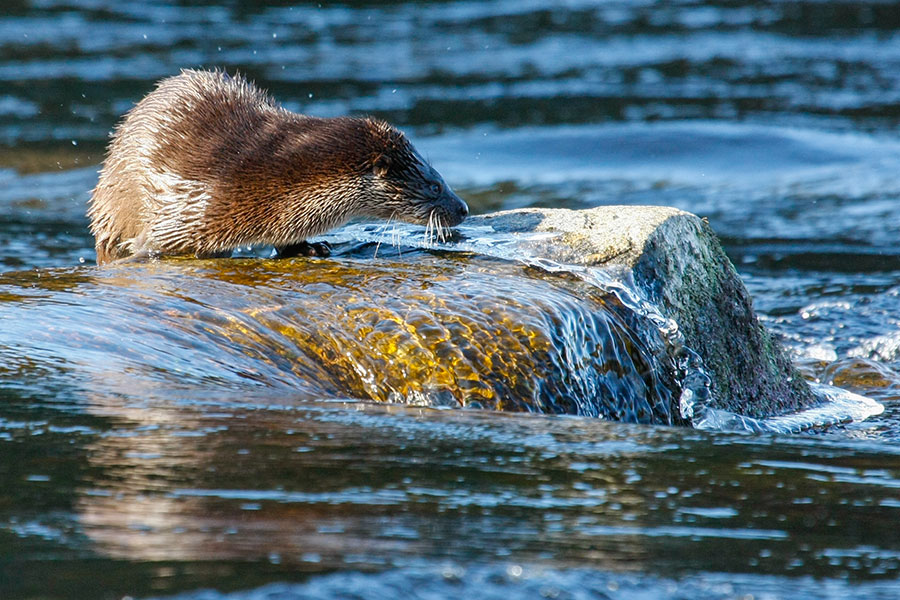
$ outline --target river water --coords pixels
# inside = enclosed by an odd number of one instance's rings
[[[897,598],[900,588],[900,255],[900,13],[891,2],[619,2],[496,0],[483,2],[181,3],[86,0],[7,0],[0,10],[0,395],[0,595],[6,598],[421,598]],[[171,277],[97,271],[84,212],[109,133],[118,118],[160,78],[198,65],[243,71],[292,109],[322,116],[371,112],[402,127],[475,212],[530,206],[582,208],[604,204],[670,204],[708,218],[754,298],[761,320],[785,343],[804,375],[878,400],[886,411],[865,421],[799,435],[755,434],[604,422],[594,418],[426,408],[297,396],[289,386],[259,384],[264,362],[222,362],[199,368],[174,329],[135,341],[110,324],[110,302],[127,317],[127,301],[101,285],[77,311],[66,304],[92,278],[177,295]],[[70,331],[109,333],[88,344],[68,342]],[[133,325],[143,327],[146,305],[135,305]]]

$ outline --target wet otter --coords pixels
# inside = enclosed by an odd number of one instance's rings
[[[89,214],[99,264],[131,255],[192,254],[203,257],[221,256],[240,246],[272,244],[284,255],[321,252],[324,248],[306,244],[305,240],[357,217],[392,219],[441,227],[454,226],[466,218],[468,207],[418,153],[402,133],[385,122],[371,118],[314,118],[283,109],[266,93],[239,76],[231,77],[223,72],[185,70],[179,75],[166,79],[128,112],[116,130],[90,204]]]

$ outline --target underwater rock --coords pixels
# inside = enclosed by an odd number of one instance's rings
[[[698,355],[711,379],[709,406],[756,418],[783,414],[810,406],[816,402],[809,385],[796,371],[783,348],[760,323],[753,309],[750,296],[709,225],[695,215],[672,208],[649,206],[604,206],[585,210],[549,209],[520,209],[470,218],[465,225],[470,227],[489,226],[498,233],[515,234],[544,232],[558,235],[544,236],[522,236],[518,246],[532,256],[570,265],[597,266],[630,270],[634,285],[663,315],[677,323],[684,345]]]

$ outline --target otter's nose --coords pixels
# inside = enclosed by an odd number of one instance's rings
[[[460,223],[468,216],[469,212],[467,204],[458,196],[454,192],[448,188],[445,191],[442,201],[444,208],[446,217],[452,222],[445,223],[449,226],[454,226]]]
[[[469,209],[466,202],[459,198],[459,205],[457,209],[460,221],[464,220],[469,214]]]

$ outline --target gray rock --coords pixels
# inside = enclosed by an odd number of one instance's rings
[[[502,233],[548,232],[559,234],[546,239],[535,240],[533,236],[523,236],[519,245],[532,256],[574,265],[622,267],[631,269],[636,286],[664,315],[677,323],[686,346],[698,354],[712,379],[712,407],[756,418],[783,414],[810,406],[815,400],[808,384],[796,371],[782,347],[758,321],[748,293],[709,225],[696,216],[673,208],[646,206],[606,206],[580,211],[561,209],[523,209],[469,218],[467,226],[487,225]]]

